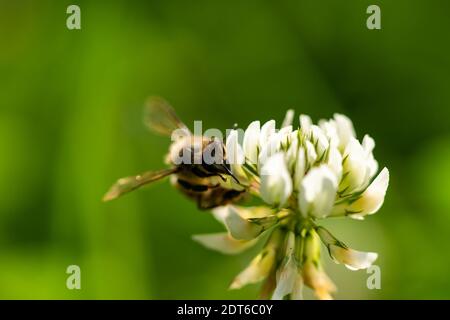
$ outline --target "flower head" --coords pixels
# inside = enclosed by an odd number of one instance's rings
[[[259,121],[252,122],[245,131],[242,146],[238,141],[236,133],[232,132],[227,139],[227,151],[236,162],[231,164],[231,169],[249,189],[254,196],[260,198],[266,204],[258,207],[245,207],[230,205],[214,209],[214,216],[225,225],[228,232],[193,236],[195,240],[209,248],[228,254],[238,253],[251,247],[268,234],[268,239],[262,250],[234,280],[229,288],[236,289],[248,284],[264,281],[262,297],[301,299],[304,285],[312,288],[319,299],[331,299],[336,287],[324,271],[321,261],[321,241],[333,260],[352,270],[366,269],[378,258],[376,253],[353,250],[317,223],[322,219],[332,217],[346,217],[361,219],[378,211],[383,203],[389,181],[389,171],[385,167],[377,176],[378,164],[373,155],[375,142],[369,135],[365,135],[361,143],[357,138],[352,122],[348,117],[336,113],[331,120],[320,120],[316,126],[308,115],[299,115],[299,128],[293,129],[293,111],[289,110],[280,130],[276,130],[275,121],[271,120],[261,125]]]

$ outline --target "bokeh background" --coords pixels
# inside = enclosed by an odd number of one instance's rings
[[[337,299],[450,299],[450,41],[450,2],[411,0],[383,1],[348,0],[242,1],[24,1],[0,2],[0,298],[125,299],[256,299],[258,285],[235,291],[226,290],[231,280],[249,261],[258,249],[236,256],[225,256],[207,250],[190,240],[192,234],[223,230],[214,219],[170,187],[165,180],[107,205],[99,201],[112,182],[122,176],[160,168],[169,140],[150,134],[142,124],[142,105],[148,95],[157,94],[168,98],[188,125],[202,119],[205,126],[226,129],[236,123],[245,128],[252,119],[281,121],[287,108],[311,115],[315,121],[339,111],[353,119],[359,137],[368,132],[378,142],[374,153],[381,166],[388,166],[392,178],[383,209],[363,222],[343,219],[326,222],[334,234],[356,249],[378,252],[382,276],[382,290],[367,290],[365,271],[352,272],[324,257],[329,272],[339,288]],[[66,27],[66,6],[75,3],[81,7],[82,30],[69,31]],[[366,29],[366,7],[378,3],[382,12],[382,31]],[[72,264],[81,266],[82,290],[66,290],[66,267]]]

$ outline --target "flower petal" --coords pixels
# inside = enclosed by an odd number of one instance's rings
[[[279,140],[281,144],[286,144],[291,137],[292,129],[292,125],[288,125],[281,128],[277,133],[279,136]]]
[[[220,222],[224,225],[226,224],[225,221],[226,217],[230,214],[230,211],[237,211],[240,216],[246,219],[255,218],[261,218],[269,216],[274,214],[274,211],[268,207],[264,206],[258,206],[246,207],[234,205],[226,205],[218,207],[212,209],[213,216]]]
[[[294,281],[294,283],[291,294],[291,299],[294,300],[303,300],[303,292],[304,282],[302,276],[300,272],[297,272],[297,275]]]
[[[330,255],[335,262],[344,264],[348,269],[353,270],[365,269],[371,266],[373,262],[377,259],[378,255],[372,252],[363,252],[354,250],[348,247],[331,234],[328,230],[323,227],[317,227],[316,229],[317,233],[322,241],[328,249]]]
[[[212,209],[212,213],[213,215],[216,219],[218,221],[224,225],[225,225],[225,219],[229,212],[229,205],[225,205],[227,206],[223,206],[217,207]]]
[[[343,165],[344,177],[341,182],[339,186],[339,192],[340,192],[346,195],[356,192],[366,187],[370,179],[370,168],[365,151],[359,142],[356,138],[351,137],[348,142],[344,152],[344,158]]]
[[[364,252],[355,250],[348,248],[344,248],[340,246],[330,245],[329,247],[331,256],[335,261],[337,263],[341,263],[345,265],[348,269],[353,270],[365,269],[371,266],[378,256],[377,253],[371,252]]]
[[[232,237],[238,240],[248,240],[253,239],[257,237],[263,232],[272,226],[276,224],[279,220],[276,215],[272,215],[257,217],[246,218],[242,212],[248,210],[240,210],[236,207],[232,206],[228,206],[228,213],[225,217],[224,221],[227,228],[229,232]]]
[[[259,121],[253,121],[248,127],[245,132],[243,140],[243,148],[245,156],[250,164],[257,165],[258,159],[258,154],[260,134],[261,130]]]
[[[375,146],[375,144],[374,140],[370,136],[366,134],[363,139],[362,144],[362,146],[366,154],[367,162],[367,164],[369,168],[370,174],[370,178],[372,178],[378,170],[378,163],[374,158],[373,154],[373,150]]]
[[[323,157],[325,153],[329,146],[329,143],[327,138],[323,132],[321,128],[315,125],[311,125],[311,140],[315,146],[316,151],[319,159]]]
[[[382,205],[384,201],[385,195],[388,187],[389,181],[389,172],[387,168],[383,168],[383,169],[375,179],[356,201],[349,206],[349,210],[357,213],[349,216],[351,217],[356,218],[376,213]]]
[[[281,207],[285,204],[292,191],[292,182],[283,153],[277,153],[269,158],[261,170],[261,180],[260,193],[263,200],[269,204]]]
[[[278,271],[276,277],[276,287],[273,294],[272,299],[275,300],[282,300],[286,295],[291,293],[293,289],[298,272],[297,273],[298,267],[294,255],[295,239],[295,235],[293,232],[289,232],[287,236],[286,243],[286,249],[284,261],[283,260],[282,265]]]
[[[301,184],[301,182],[305,174],[306,168],[306,160],[305,151],[303,147],[300,147],[298,150],[296,162],[295,166],[294,179],[294,186],[296,190],[298,190]]]
[[[230,289],[238,289],[248,284],[255,283],[263,280],[273,272],[276,261],[277,252],[282,242],[284,232],[280,228],[276,228],[271,234],[265,246],[261,252],[253,259],[246,269],[245,269],[235,278],[230,286]]]
[[[261,149],[268,143],[269,139],[275,132],[275,124],[276,126],[275,120],[271,120],[267,122],[261,127],[261,128],[260,132],[259,143]]]
[[[355,131],[353,127],[352,121],[347,117],[345,115],[339,114],[335,114],[334,117],[337,133],[339,137],[339,146],[341,150],[344,150],[351,138],[353,138],[356,136]]]
[[[259,154],[258,163],[260,167],[261,168],[262,168],[270,157],[276,153],[280,151],[281,135],[280,133],[273,133],[268,139],[265,145],[262,146]]]
[[[226,160],[229,165],[231,170],[235,177],[238,177],[239,181],[242,182],[246,180],[246,176],[242,166],[245,162],[245,157],[244,152],[241,146],[238,141],[238,130],[231,130],[227,138],[226,143]],[[235,180],[230,177],[228,182],[231,188],[239,190],[241,186],[235,182]]]
[[[226,231],[222,233],[203,234],[197,235],[193,235],[192,238],[195,241],[201,244],[207,248],[220,252],[224,254],[237,254],[242,252],[253,246],[257,243],[257,238],[249,241],[237,240],[231,237]]]
[[[303,179],[301,185],[298,199],[300,209],[303,215],[310,215],[319,218],[326,217],[330,212],[336,196],[337,182],[334,173],[325,165],[320,165],[322,166],[312,168]]]
[[[342,156],[339,151],[336,147],[330,145],[327,164],[329,164],[328,165],[335,175],[337,179],[337,181],[341,181],[343,167],[342,166]]]
[[[288,168],[289,171],[293,173],[295,172],[295,167],[298,157],[298,149],[299,151],[298,142],[298,138],[297,134],[294,134],[289,136],[290,143],[289,147],[286,153],[286,157]]]
[[[301,114],[299,117],[300,127],[303,133],[309,135],[311,129],[312,123],[312,121],[310,117],[306,115]]]
[[[290,110],[287,110],[285,117],[282,123],[282,128],[285,127],[292,125],[293,119],[295,113],[293,109],[288,109]]]
[[[337,147],[339,146],[339,142],[340,142],[338,134],[335,120],[332,119],[327,121],[323,119],[319,121],[319,125],[329,140],[330,142],[330,146]]]
[[[321,300],[331,300],[332,298],[331,293],[336,291],[336,286],[322,269],[321,265],[317,265],[312,261],[306,261],[303,266],[303,275],[304,283],[315,291],[316,296]]]
[[[226,140],[226,154],[227,162],[232,165],[242,165],[244,162],[244,154],[243,150],[238,141],[238,134],[237,130],[231,130]]]
[[[306,154],[306,162],[308,167],[311,167],[315,162],[317,158],[318,157],[315,149],[313,144],[308,140],[305,142]]]
[[[320,299],[332,299],[331,293],[336,290],[334,283],[330,280],[322,268],[320,260],[321,247],[320,241],[320,237],[314,229],[310,229],[304,238],[304,242],[302,256],[299,257],[303,262],[301,271],[302,273],[304,284],[313,289],[316,295]]]
[[[230,286],[230,289],[239,289],[248,284],[256,283],[261,281],[265,279],[269,274],[275,262],[276,254],[275,250],[268,250],[261,253],[254,258],[251,262],[249,266],[245,269],[235,278]]]
[[[375,146],[375,142],[372,137],[370,137],[367,133],[363,138],[362,145],[364,149],[367,153],[371,153],[373,150]]]

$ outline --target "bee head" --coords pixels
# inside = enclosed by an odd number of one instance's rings
[[[220,165],[225,164],[226,151],[224,143],[220,139],[212,137],[205,141],[202,152],[202,163],[210,165],[215,165],[213,164]]]

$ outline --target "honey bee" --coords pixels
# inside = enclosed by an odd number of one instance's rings
[[[160,97],[150,97],[146,105],[144,121],[148,128],[157,133],[167,136],[172,136],[173,142],[166,157],[166,163],[171,167],[155,171],[148,171],[135,176],[124,177],[118,180],[103,197],[103,201],[110,201],[152,182],[171,176],[171,183],[184,194],[195,201],[200,209],[209,209],[238,201],[243,198],[246,193],[246,189],[233,174],[226,160],[226,148],[223,141],[215,137],[197,136],[193,135],[187,127],[178,117],[169,103]],[[211,155],[214,156],[215,161],[210,161]],[[174,138],[175,129],[178,135]]]

